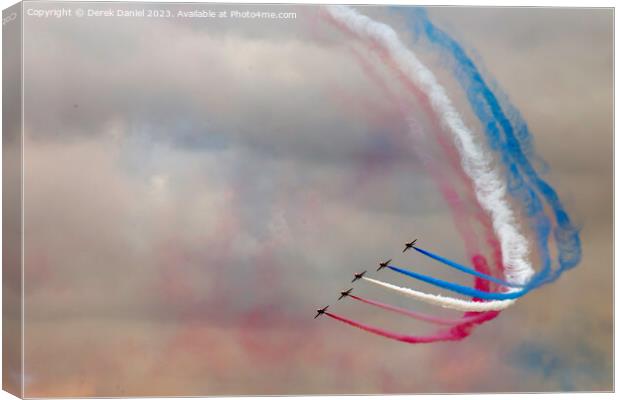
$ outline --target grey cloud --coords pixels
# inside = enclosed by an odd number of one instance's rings
[[[430,15],[480,55],[485,66],[523,112],[534,133],[538,151],[551,164],[548,176],[578,222],[583,222],[584,261],[555,284],[533,293],[462,343],[408,347],[324,321],[311,321],[314,306],[335,302],[337,290],[348,288],[352,271],[372,269],[380,258],[398,256],[398,264],[470,285],[470,279],[422,258],[400,253],[402,241],[415,237],[447,256],[466,263],[463,246],[447,208],[433,182],[403,136],[404,124],[348,52],[351,42],[315,19],[316,8],[299,6],[305,17],[289,24],[246,21],[234,26],[220,23],[108,20],[30,22],[26,44],[26,186],[28,370],[39,393],[110,395],[122,391],[103,382],[118,382],[133,395],[160,393],[269,393],[382,392],[550,390],[560,387],[556,368],[545,381],[521,372],[500,356],[532,334],[543,343],[553,342],[561,360],[573,360],[571,345],[583,338],[595,356],[587,362],[603,365],[596,375],[579,380],[579,389],[608,388],[611,347],[612,248],[611,235],[611,23],[606,13],[433,8]],[[425,334],[431,328],[341,301],[333,309],[360,320],[404,332]],[[473,127],[474,120],[453,79],[419,42],[421,57],[432,65]],[[417,303],[359,285],[369,297],[417,310],[438,312]],[[384,8],[363,9],[395,26],[411,46],[406,21]],[[430,291],[429,287],[386,272],[385,280]],[[414,363],[433,366],[409,380],[399,378]],[[267,363],[282,375],[247,366]],[[262,346],[247,346],[247,331]],[[584,296],[574,296],[582,288],[596,288]],[[84,377],[85,383],[76,390],[75,381]]]

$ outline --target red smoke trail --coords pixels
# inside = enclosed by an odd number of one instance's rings
[[[487,312],[466,312],[460,322],[447,330],[440,330],[433,334],[425,336],[412,336],[400,334],[364,324],[327,312],[325,314],[335,319],[347,324],[377,335],[404,342],[413,344],[420,343],[431,343],[445,341],[459,341],[464,339],[469,336],[475,327],[492,320],[497,317],[500,313],[499,311],[491,311]],[[487,274],[488,268],[486,260],[481,254],[474,257],[474,265],[477,271]],[[487,290],[489,287],[489,282],[481,278],[475,277],[475,288],[479,290]],[[395,311],[394,309],[403,310],[386,304],[386,308]],[[356,296],[350,295],[352,297],[365,302],[369,302]],[[479,298],[474,300],[481,301]],[[408,313],[410,311],[402,310]]]
[[[376,327],[360,323],[326,311],[325,315],[344,323],[371,333],[388,338],[411,344],[430,343],[445,341],[459,341],[470,335],[473,328],[478,325],[488,321],[496,317],[497,312],[480,313],[476,318],[470,321],[451,328],[452,329],[439,331],[434,334],[425,336],[414,336],[401,334]]]
[[[452,212],[455,225],[457,229],[464,241],[467,254],[471,257],[478,252],[475,232],[468,222],[468,214],[464,208],[463,203],[460,197],[450,181],[441,171],[436,165],[433,158],[425,155],[420,149],[422,145],[416,133],[410,136],[414,139],[414,149],[417,155],[421,160],[428,173],[432,176],[438,187],[444,199],[448,204]],[[367,75],[381,90],[385,98],[398,110],[400,115],[403,120],[407,120],[406,111],[406,107],[402,99],[396,94],[392,92],[377,72],[374,67],[355,50],[351,49],[360,66]],[[437,133],[437,137],[443,137],[442,130],[436,118],[431,118],[432,130]],[[428,102],[423,106],[425,115],[434,116]],[[467,177],[464,181],[466,186],[468,182]]]
[[[350,294],[349,297],[364,303],[368,304],[387,310],[402,314],[418,320],[440,325],[447,325],[451,326],[474,320],[475,316],[471,318],[467,318],[451,319],[439,317],[423,313],[411,311],[406,309],[375,301],[367,299],[354,295]]]
[[[445,132],[441,127],[438,117],[432,109],[428,96],[424,93],[412,82],[403,73],[396,65],[393,59],[388,55],[384,49],[372,42],[367,46],[377,54],[379,58],[386,64],[404,86],[420,103],[425,114],[429,115],[439,144],[443,150],[452,169],[463,184],[466,191],[466,196],[471,204],[476,208],[475,215],[485,231],[486,240],[492,250],[493,259],[499,273],[503,276],[503,269],[502,256],[500,244],[495,235],[490,217],[482,208],[478,202],[474,190],[472,181],[465,173],[459,163],[459,155],[453,142],[447,136]],[[448,196],[449,203],[454,207],[461,207],[456,201]],[[471,259],[475,257],[474,252],[469,252]]]
[[[412,82],[407,78],[385,51],[372,41],[365,41],[360,38],[346,26],[335,20],[326,12],[322,16],[349,37],[360,41],[378,55],[379,59],[383,61],[397,77],[399,81],[419,102],[424,114],[428,116],[433,131],[437,133],[436,137],[440,146],[444,151],[452,168],[465,187],[467,196],[471,203],[475,205],[476,209],[475,215],[485,231],[487,243],[490,245],[498,273],[503,271],[503,267],[500,244],[495,235],[490,218],[482,209],[475,195],[472,182],[462,169],[458,162],[459,157],[452,141],[448,140],[442,128],[438,117],[433,110],[428,97]],[[382,336],[409,343],[430,343],[440,341],[450,341],[461,340],[470,335],[475,326],[489,321],[500,315],[498,310],[488,312],[468,312],[463,315],[463,322],[454,326],[448,331],[440,331],[433,335],[420,337],[403,335],[362,324],[333,314],[327,313],[330,317],[369,332]],[[476,270],[483,273],[490,274],[489,268],[485,257],[477,252],[475,243],[473,230],[466,221],[464,217],[465,211],[457,194],[448,181],[441,176],[436,168],[431,168],[426,162],[425,165],[436,181],[444,198],[451,207],[456,227],[465,241],[466,248]],[[476,277],[474,285],[476,289],[490,291],[490,282]],[[377,86],[384,90],[389,89],[376,72],[367,74],[371,79],[377,81]],[[402,101],[396,100],[404,118],[406,108]],[[361,67],[367,72],[372,66],[367,62],[362,60]],[[395,95],[388,90],[385,97],[394,102]],[[357,57],[359,61],[363,57]]]
[[[490,311],[486,312],[468,312],[464,313],[463,318],[474,317],[474,325],[480,324],[491,320],[495,318],[499,315],[500,311]],[[489,274],[489,268],[485,257],[479,254],[472,257],[472,262],[476,271],[486,274]],[[488,281],[479,277],[475,277],[474,284],[474,289],[485,291],[490,291],[490,287],[491,283]],[[471,320],[462,324],[452,327],[460,334],[468,333],[464,337],[468,336],[473,326]],[[483,301],[480,299],[472,299],[475,301]]]
[[[427,96],[412,83],[396,66],[389,56],[377,45],[373,42],[367,42],[362,40],[346,26],[332,18],[328,13],[323,13],[324,18],[334,25],[348,37],[360,42],[377,54],[380,60],[389,67],[406,89],[420,102],[424,115],[428,116],[432,131],[436,133],[440,145],[446,154],[452,168],[468,190],[467,193],[472,203],[477,205],[477,199],[473,195],[473,188],[469,179],[464,173],[458,163],[459,156],[449,140],[448,141],[436,115],[433,111]],[[422,160],[424,165],[435,181],[445,200],[451,208],[455,225],[464,241],[466,251],[470,258],[478,252],[475,232],[467,221],[467,214],[463,207],[463,203],[447,178],[441,174],[439,168],[434,167],[432,158],[424,156],[421,152],[417,151]],[[403,119],[407,120],[404,103],[400,96],[392,92],[373,66],[352,47],[352,52],[362,69],[367,75],[381,90],[385,98],[399,111]],[[414,135],[417,148],[420,143]]]
[[[453,142],[448,139],[440,124],[437,116],[433,111],[427,95],[404,75],[384,49],[372,40],[366,42],[358,36],[345,25],[336,20],[327,13],[321,13],[323,18],[336,27],[348,37],[360,42],[376,54],[390,69],[407,90],[419,101],[425,114],[429,116],[439,144],[443,149],[452,168],[466,189],[466,196],[471,204],[475,205],[476,209],[475,214],[479,222],[485,231],[485,238],[492,251],[492,255],[498,277],[503,277],[503,271],[502,254],[500,244],[495,235],[490,218],[482,209],[475,195],[472,182],[462,169],[458,162],[459,156]],[[472,262],[476,252],[475,242],[470,242],[475,236],[472,230],[458,213],[465,212],[460,210],[462,206],[458,197],[451,187],[442,187],[440,180],[440,190],[448,203],[454,209],[455,224],[465,241],[465,245]],[[405,112],[402,103],[383,81],[370,64],[354,50],[354,53],[362,68],[384,93],[385,97],[393,103],[400,104],[401,114]]]
[[[433,110],[428,96],[424,93],[406,77],[384,50],[372,43],[368,45],[397,77],[410,94],[414,96],[421,106],[423,112],[429,119],[438,144],[445,154],[451,168],[464,187],[467,200],[476,207],[475,215],[480,224],[485,228],[487,242],[491,247],[495,261],[499,271],[503,270],[500,245],[495,236],[489,216],[483,211],[474,192],[473,184],[462,168],[459,163],[459,155],[454,144],[447,136],[441,125],[437,115]],[[454,190],[445,179],[440,176],[436,168],[429,167],[430,172],[434,175],[444,198],[452,208],[455,219],[455,224],[464,239],[468,254],[472,259],[478,251],[475,244],[471,242],[475,236],[472,228],[464,221],[465,217],[463,215],[467,213],[463,206],[462,201]],[[499,253],[500,259],[495,258]]]
[[[325,312],[326,315],[334,319],[358,328],[374,334],[386,337],[392,339],[408,343],[429,343],[439,341],[444,341],[457,340],[451,335],[449,331],[442,332],[431,336],[412,336],[400,334],[363,324],[354,321],[329,312]]]

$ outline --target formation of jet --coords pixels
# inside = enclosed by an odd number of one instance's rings
[[[352,283],[362,278],[367,272],[365,269],[363,272],[359,273],[355,273],[354,275],[354,279],[351,281]]]
[[[317,309],[316,311],[317,313],[314,318],[315,319],[319,316],[325,313],[327,308],[330,306],[326,306],[321,309]]]
[[[389,260],[382,262],[379,263],[379,267],[377,268],[377,272],[378,271],[388,266],[392,261],[392,259],[389,259]]]
[[[353,278],[352,283],[364,277],[368,270],[364,270],[363,272],[355,273]],[[414,248],[416,243],[418,239],[417,238],[412,241],[408,243],[405,243],[405,247],[403,253],[412,248]],[[378,263],[379,267],[376,269],[378,271],[389,266],[393,259],[388,260],[383,262]],[[349,288],[351,289],[341,291],[338,300],[340,300],[345,297],[349,296],[353,289],[354,288]],[[316,310],[316,314],[313,319],[315,319],[326,312],[326,311],[329,306],[324,307]]]
[[[349,289],[345,291],[341,291],[340,293],[340,297],[337,299],[340,300],[344,297],[348,296],[351,292],[354,289],[352,288]]]
[[[412,248],[414,248],[415,244],[417,241],[417,239],[412,240],[414,241],[405,244],[405,249],[404,247],[403,253],[409,249]]]

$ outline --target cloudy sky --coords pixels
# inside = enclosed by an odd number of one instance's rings
[[[420,336],[433,328],[347,301],[334,304],[339,290],[348,288],[351,274],[390,257],[417,270],[466,283],[468,279],[415,256],[399,256],[402,242],[418,236],[429,247],[466,264],[465,247],[454,227],[449,209],[420,158],[420,150],[435,160],[446,160],[429,136],[414,148],[406,136],[407,122],[385,95],[384,80],[394,93],[404,92],[396,80],[389,80],[389,67],[324,18],[317,6],[159,5],[159,9],[253,10],[297,13],[295,19],[113,18],[24,18],[25,106],[25,367],[27,396],[76,396],[401,393],[503,391],[612,390],[612,11],[581,9],[520,9],[456,8],[428,9],[431,20],[461,41],[490,80],[496,82],[522,112],[534,134],[537,152],[550,166],[544,177],[554,185],[583,234],[583,261],[554,284],[536,291],[462,342],[408,345],[373,336],[325,318],[312,320],[315,307],[333,303],[334,312],[368,323]],[[362,6],[358,10],[389,24],[438,76],[471,128],[482,132],[444,62],[413,36],[403,10]],[[418,310],[439,311],[359,283],[355,289],[368,297]],[[436,291],[385,272],[384,280]],[[427,125],[422,106],[411,98],[411,112]],[[118,9],[119,4],[84,3],[83,9]],[[29,3],[25,8],[54,9],[55,3]],[[437,167],[448,175],[448,160]],[[380,78],[369,79],[371,68]]]

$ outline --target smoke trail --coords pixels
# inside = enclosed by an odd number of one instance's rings
[[[480,256],[476,248],[475,235],[468,221],[466,213],[456,192],[442,175],[435,173],[440,169],[435,167],[434,158],[429,156],[427,152],[419,150],[418,137],[421,133],[416,123],[406,116],[407,112],[402,99],[392,91],[368,61],[357,51],[351,46],[350,50],[366,75],[380,88],[387,101],[397,108],[404,119],[408,121],[411,128],[410,132],[416,141],[416,155],[422,160],[423,164],[434,178],[446,202],[450,205],[457,230],[465,242],[465,246],[473,264],[476,264],[475,258]],[[454,172],[463,184],[467,192],[467,196],[472,202],[476,209],[475,214],[479,222],[485,231],[487,244],[491,247],[493,258],[499,273],[503,274],[501,247],[494,234],[492,224],[488,216],[480,206],[477,201],[471,182],[458,163],[458,153],[453,144],[448,141],[433,112],[427,97],[422,94],[391,61],[382,50],[374,46],[370,46],[371,50],[378,52],[380,57],[394,72],[403,84],[420,102],[425,114],[429,115],[438,143],[444,151],[447,159]],[[331,18],[327,19],[339,28],[346,34],[357,39],[355,35],[343,25]],[[506,287],[506,282],[502,281],[501,285]]]
[[[425,293],[406,288],[401,287],[367,277],[362,277],[362,279],[374,284],[397,292],[424,302],[446,308],[462,311],[471,311],[475,312],[494,311],[502,310],[514,304],[515,300],[496,300],[484,302],[472,301],[465,300]]]
[[[570,218],[554,189],[540,177],[528,159],[528,154],[532,153],[531,135],[527,126],[517,109],[505,99],[508,110],[516,121],[514,127],[504,112],[500,103],[495,95],[488,86],[473,62],[456,40],[432,24],[424,10],[414,11],[415,21],[419,21],[422,25],[422,30],[428,38],[430,42],[436,45],[454,60],[455,73],[459,82],[468,95],[472,108],[486,129],[488,139],[492,146],[501,150],[505,157],[516,162],[527,178],[543,196],[553,211],[557,225],[554,231],[554,235],[558,249],[558,256],[559,268],[548,275],[540,275],[537,280],[539,285],[551,282],[558,278],[564,271],[577,265],[581,258],[581,243],[578,229],[572,225]],[[539,243],[547,240],[543,232],[538,232]],[[497,125],[503,130],[505,140],[502,144]],[[546,225],[545,221],[539,221],[539,225]],[[486,112],[486,108],[490,111],[490,115]]]
[[[500,313],[500,311],[488,311],[483,313],[469,312],[464,313],[463,318],[475,317],[479,324],[485,323],[497,317]],[[488,273],[489,271],[488,265],[486,260],[483,255],[478,255],[472,259],[475,270],[481,273]],[[476,277],[474,280],[474,289],[490,292],[491,286],[489,281]],[[462,326],[469,326],[467,321],[463,324],[459,324]],[[469,327],[467,330],[468,334],[472,332]],[[479,301],[479,299],[472,299],[475,301]],[[458,329],[458,326],[454,327]]]
[[[482,313],[467,313],[463,320],[459,325],[454,327],[453,337],[457,337],[461,339],[469,335],[474,324],[489,321],[497,316],[500,313],[496,311],[489,311]],[[503,269],[501,252],[501,248],[492,233],[493,229],[488,221],[487,216],[482,212],[477,215],[484,217],[480,219],[486,229],[488,229],[487,240],[494,250],[494,255],[499,270]],[[482,271],[487,272],[486,262],[482,256],[475,254],[472,259],[473,264]],[[476,287],[489,290],[489,283],[480,279],[476,279]],[[465,309],[468,310],[483,311],[489,306],[477,306],[469,307]],[[437,338],[428,338],[429,341],[437,341]],[[444,150],[449,146],[442,144]],[[454,169],[459,172],[461,171],[458,167]],[[442,134],[441,129],[437,133]],[[464,302],[471,304],[476,302]],[[430,295],[432,298],[437,296]],[[435,113],[429,113],[432,115]]]
[[[463,240],[468,255],[472,256],[479,252],[474,230],[468,222],[469,217],[458,194],[449,180],[441,171],[436,162],[423,148],[422,142],[425,135],[417,120],[408,115],[407,107],[400,96],[392,92],[370,64],[356,51],[351,49],[352,53],[367,76],[380,88],[387,100],[393,104],[403,119],[407,122],[409,129],[409,137],[413,140],[414,146],[412,146],[417,158],[421,161],[426,170],[430,174],[447,204],[449,205],[456,228]],[[443,131],[437,119],[433,117],[431,106],[427,98],[418,95],[419,90],[415,90],[424,114],[431,116],[430,121],[433,130],[438,138],[443,137]],[[458,162],[448,157],[457,173],[461,171]],[[441,143],[441,138],[440,143],[445,151],[446,143]],[[466,177],[463,184],[469,183]],[[352,33],[345,30],[345,33]]]
[[[531,279],[530,283],[537,281],[551,273],[551,261],[548,248],[549,225],[550,225],[548,218],[545,214],[541,203],[535,191],[530,188],[523,180],[523,179],[504,144],[502,144],[497,123],[487,111],[484,102],[478,97],[479,91],[476,87],[470,86],[466,91],[469,100],[477,116],[485,127],[489,143],[493,149],[498,149],[502,150],[500,158],[506,167],[509,193],[521,202],[529,219],[530,219],[537,238],[537,244],[541,261],[541,267],[535,279]],[[464,87],[463,78],[457,71],[456,75]]]
[[[458,341],[462,340],[470,335],[474,327],[492,320],[498,316],[501,311],[489,311],[481,313],[473,312],[467,312],[461,320],[460,324],[454,325],[446,335],[446,331],[440,331],[434,334],[422,337],[408,337],[416,340],[408,343],[431,343],[441,341]],[[372,333],[397,340],[406,341],[408,340],[401,340],[404,336],[376,328],[365,325],[340,317],[338,320]],[[473,258],[475,267],[481,272],[488,272],[488,267],[484,256],[478,255]],[[476,277],[475,282],[475,288],[481,290],[489,290],[489,282]],[[358,298],[362,301],[369,302],[364,299]]]
[[[419,144],[423,134],[421,129],[413,118],[406,118],[414,141],[414,151],[426,169],[433,176],[438,188],[447,204],[449,205],[452,212],[454,223],[457,229],[464,241],[468,256],[478,253],[477,244],[475,240],[475,233],[468,221],[466,210],[464,208],[461,199],[448,180],[444,175],[440,173],[431,156],[424,152]],[[441,128],[436,127],[438,131]]]
[[[520,112],[510,101],[507,95],[502,90],[494,79],[489,78],[490,86],[495,88],[496,97],[498,97],[500,104],[504,106],[505,113],[512,122],[514,127],[515,134],[519,141],[526,157],[531,160],[537,167],[536,169],[542,174],[548,172],[549,166],[546,161],[539,156],[535,151],[533,145],[533,138],[529,130],[528,126]]]
[[[357,322],[326,311],[324,314],[334,319],[355,327],[368,332],[374,333],[374,334],[399,341],[413,344],[418,343],[428,343],[440,341],[454,341],[459,339],[453,335],[448,331],[438,332],[437,334],[429,336],[413,336],[400,334],[363,324]]]
[[[371,50],[378,51],[381,58],[388,66],[392,68],[403,84],[420,102],[425,114],[430,116],[433,127],[439,143],[444,150],[452,167],[460,178],[477,208],[477,216],[486,233],[487,241],[491,246],[496,265],[500,273],[504,271],[501,261],[501,249],[494,235],[490,220],[476,201],[471,183],[458,164],[458,154],[449,141],[444,138],[443,131],[437,121],[427,98],[414,86],[405,77],[376,46],[372,46]],[[466,242],[466,247],[471,256],[473,265],[478,269],[485,272],[489,272],[485,258],[476,253],[472,245],[468,243],[473,235],[471,228],[462,229],[468,227],[466,215],[456,193],[445,179],[436,173],[437,169],[433,167],[435,161],[424,152],[416,151],[418,157],[422,160],[424,165],[434,177],[443,196],[451,207],[457,228]],[[395,106],[400,113],[409,123],[413,139],[419,143],[420,130],[415,121],[407,117],[407,108],[400,97],[391,91],[370,63],[355,50],[351,47],[351,51],[367,76],[380,88],[387,101]],[[450,322],[466,323],[472,319],[479,319],[480,313],[470,313],[459,320],[453,320]],[[346,34],[355,38],[351,31],[329,17],[328,22],[333,23]],[[474,286],[488,292],[490,288],[487,282],[477,279]],[[485,316],[484,321],[488,321],[496,317],[499,313],[492,310],[489,315]],[[488,277],[489,275],[484,274],[480,276]],[[418,146],[414,147],[418,151]],[[505,282],[497,280],[501,283]]]
[[[355,295],[349,294],[348,296],[358,301],[381,308],[386,310],[391,311],[422,321],[440,325],[454,325],[470,321],[472,317],[466,318],[451,319],[439,317],[423,313],[411,311],[406,309],[394,306],[376,301],[363,298]]]
[[[431,343],[443,341],[458,341],[463,339],[469,335],[474,326],[495,318],[498,313],[483,313],[478,315],[467,322],[454,327],[448,330],[439,331],[435,334],[424,336],[413,336],[400,334],[357,322],[329,312],[324,313],[331,318],[360,329],[377,335],[407,343],[414,344],[427,343]]]
[[[443,257],[426,250],[422,249],[418,247],[414,247],[415,250],[421,253],[446,265],[461,271],[468,274],[490,281],[502,286],[513,287],[523,287],[524,285],[510,283],[505,281],[486,274],[481,273],[475,270],[461,265],[455,262]]]
[[[369,63],[358,53],[354,51],[354,55],[366,74],[381,88],[390,103],[396,106],[404,117],[406,113],[405,108],[402,100],[388,88]],[[493,250],[495,261],[500,272],[504,270],[501,262],[501,250],[498,243],[493,234],[493,230],[486,214],[481,210],[479,205],[475,203],[478,209],[478,218],[483,227],[487,230],[487,240]],[[450,320],[459,325],[467,324],[473,320],[482,323],[492,320],[499,315],[499,311],[489,311],[485,313],[467,313],[458,320]],[[488,278],[505,286],[506,283],[482,272],[489,272],[485,257],[475,253],[471,258],[476,270],[471,270],[479,277]],[[440,189],[451,206],[455,219],[464,212],[458,201],[451,200],[449,194],[442,190],[442,181],[440,176],[435,176],[435,181],[439,183]],[[411,86],[397,69],[396,72],[406,86],[411,88],[414,93],[420,100],[426,112],[431,114],[430,105],[425,99],[417,96],[419,90]],[[471,185],[457,163],[450,163],[461,178],[474,202],[475,198]],[[456,150],[446,140],[440,140],[440,144],[446,153],[450,161],[455,161]],[[427,162],[422,162],[431,172],[436,169],[432,166],[433,160],[423,152],[418,152],[418,157]],[[474,287],[489,293],[491,287],[486,280],[476,279]],[[356,298],[363,302],[383,308],[393,309],[388,305],[360,298]],[[439,139],[443,139],[442,129],[435,129]],[[411,130],[414,134],[419,132],[415,123]],[[342,29],[346,33],[351,33],[345,29]],[[404,310],[396,308],[400,311],[392,310],[398,312]],[[465,234],[462,230],[461,237]],[[411,119],[407,118],[411,125]],[[343,27],[337,24],[341,29]]]
[[[528,251],[527,241],[516,228],[516,220],[505,198],[505,187],[495,171],[491,169],[491,159],[481,150],[472,133],[464,124],[460,116],[453,106],[444,89],[436,80],[434,75],[419,61],[415,55],[404,46],[393,29],[385,24],[376,22],[350,8],[343,6],[326,6],[327,10],[333,18],[340,21],[356,33],[384,47],[402,71],[427,94],[433,107],[440,117],[443,124],[453,133],[455,141],[460,152],[463,168],[473,181],[478,199],[483,208],[492,215],[493,224],[501,243],[507,280],[513,283],[524,283],[533,275],[533,270],[526,259]]]
[[[504,293],[492,293],[475,289],[428,276],[394,266],[388,265],[388,268],[394,271],[424,282],[461,294],[486,300],[498,300],[517,299],[528,293],[531,289],[527,287],[521,290]]]

